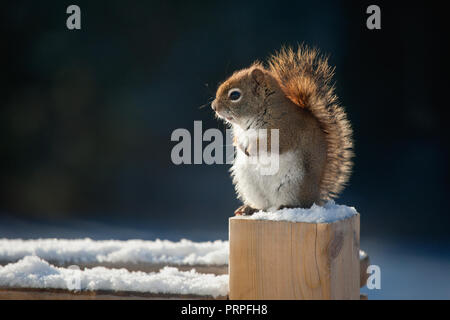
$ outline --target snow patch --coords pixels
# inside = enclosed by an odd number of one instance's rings
[[[117,240],[97,241],[88,238],[71,240],[63,239],[39,239],[33,240],[11,239],[0,239],[0,261],[16,261],[28,255],[34,255],[48,261],[80,263],[141,263],[164,264],[197,265],[224,265],[228,263],[228,241],[220,241],[194,242],[186,239],[176,242],[158,239],[154,241],[135,240],[121,241]]]
[[[0,261],[16,261],[27,256],[36,256],[42,259],[62,263],[81,263],[107,262],[136,263],[144,262],[153,263],[170,263],[184,265],[228,265],[229,247],[229,242],[218,240],[211,242],[194,242],[184,239],[178,242],[173,242],[165,240],[147,241],[136,240],[122,241],[97,241],[89,239],[72,240],[62,239],[49,239],[27,240],[16,239],[12,240],[6,239],[0,239]],[[163,243],[168,245],[172,248],[165,253],[162,247],[157,250],[151,246],[159,243],[163,247]],[[368,255],[360,249],[360,260]]]
[[[226,296],[228,292],[228,275],[218,275],[197,273],[194,268],[190,271],[181,271],[173,267],[164,267],[158,272],[147,273],[143,272],[131,272],[125,269],[110,269],[102,267],[97,267],[90,269],[79,270],[68,268],[56,267],[36,256],[27,256],[17,262],[8,264],[0,267],[0,287],[29,288],[40,288],[73,289],[74,278],[80,287],[74,289],[91,291],[98,290],[125,291],[171,294],[186,294],[218,296]]]
[[[345,219],[357,214],[356,208],[343,205],[337,205],[332,199],[323,206],[319,206],[315,204],[310,208],[305,209],[303,208],[288,208],[282,209],[272,212],[259,211],[250,216],[240,217],[245,219],[258,220],[283,221],[313,223],[329,223]]]

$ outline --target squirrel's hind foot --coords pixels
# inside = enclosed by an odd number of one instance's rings
[[[251,207],[247,205],[243,205],[234,211],[235,215],[242,215],[247,216],[251,215],[258,210]]]

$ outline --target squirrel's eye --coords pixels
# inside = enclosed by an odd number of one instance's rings
[[[229,93],[228,91],[228,96],[231,101],[236,102],[240,100],[242,96],[241,90],[236,88],[232,88],[234,89],[230,89]]]

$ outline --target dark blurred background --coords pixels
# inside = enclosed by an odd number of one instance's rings
[[[209,106],[199,108],[213,97],[217,84],[237,69],[246,67],[256,59],[263,60],[282,46],[304,42],[330,55],[330,63],[336,67],[337,92],[354,127],[356,159],[350,183],[337,202],[355,206],[361,214],[361,247],[369,252],[372,262],[382,269],[382,289],[368,292],[370,298],[450,298],[450,216],[446,201],[449,191],[448,87],[446,13],[441,5],[430,3],[395,2],[301,1],[245,2],[230,0],[188,2],[122,1],[13,1],[2,3],[0,21],[2,33],[0,123],[0,238],[69,238],[90,237],[96,239],[162,238],[176,240],[185,237],[197,241],[229,238],[227,220],[238,204],[226,165],[173,165],[170,156],[172,147],[171,134],[176,128],[187,128],[192,134],[194,120],[202,120],[204,128],[226,128],[215,119]],[[66,28],[66,9],[72,3],[81,7],[81,30],[71,31]],[[381,6],[381,30],[368,30],[366,9],[371,3]]]
[[[203,128],[226,128],[214,118],[210,107],[198,108],[210,100],[218,84],[235,70],[249,65],[256,59],[263,60],[283,45],[295,45],[300,42],[319,48],[330,56],[330,63],[336,67],[337,92],[354,127],[356,157],[354,171],[349,185],[337,202],[355,206],[361,214],[362,238],[400,237],[438,241],[450,239],[450,218],[446,204],[449,188],[449,153],[447,131],[447,75],[442,64],[449,59],[444,49],[449,38],[444,34],[445,17],[441,7],[430,3],[414,4],[408,2],[380,3],[383,29],[371,31],[366,28],[368,2],[326,1],[261,2],[221,1],[174,2],[136,1],[75,1],[81,8],[82,30],[71,31],[66,28],[66,8],[72,1],[15,1],[2,4],[0,20],[2,32],[1,68],[0,155],[0,236],[16,237],[57,236],[39,225],[72,223],[73,228],[84,229],[86,221],[125,228],[136,230],[135,237],[177,234],[210,239],[227,238],[227,219],[238,205],[226,165],[173,165],[170,158],[171,149],[176,143],[170,141],[172,130],[183,127],[193,132],[193,120],[203,120]]]

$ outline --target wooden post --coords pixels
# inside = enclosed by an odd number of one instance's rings
[[[255,220],[240,216],[229,218],[229,239],[230,245],[229,268],[229,299],[360,299],[360,290],[359,229],[360,225],[359,214],[349,218],[330,223],[311,223],[280,221]]]
[[[360,252],[360,287],[364,287],[366,284],[369,275],[367,272],[367,270],[370,264],[370,260],[369,257],[366,252],[362,252],[362,255]]]

